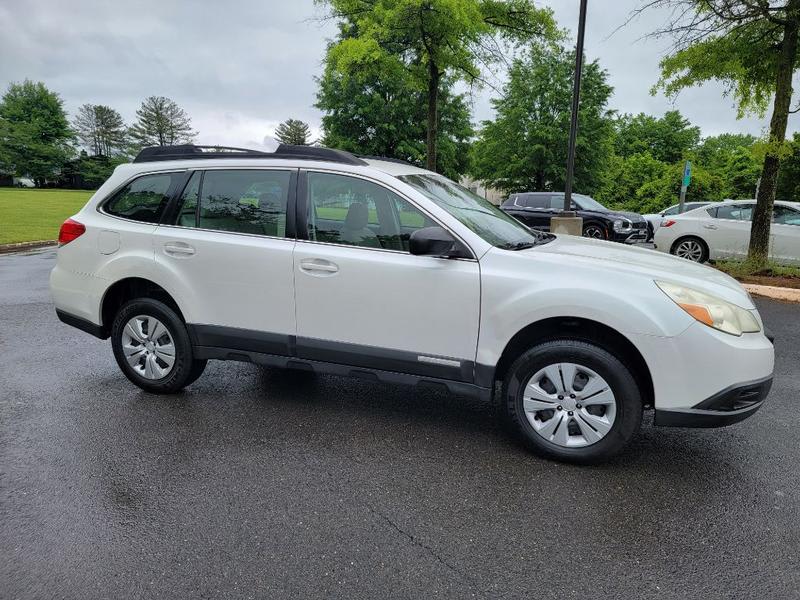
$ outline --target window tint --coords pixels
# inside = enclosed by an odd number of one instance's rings
[[[800,226],[800,212],[785,206],[775,205],[773,211],[773,222],[777,224],[793,225]]]
[[[547,209],[551,208],[551,196],[547,194],[531,194],[529,195],[523,195],[520,203],[525,207],[539,209]]]
[[[132,181],[122,189],[105,205],[104,210],[112,215],[148,223],[158,223],[160,219],[168,200],[168,193],[173,182],[183,174],[177,173],[165,173],[142,176]]]
[[[308,173],[308,232],[310,240],[345,244],[366,247],[407,251],[410,235],[417,229],[437,224],[408,202],[389,190],[377,184],[361,179],[340,175],[320,173]]]
[[[179,225],[192,226],[191,206],[199,194],[200,200],[197,222],[198,228],[281,237],[285,237],[286,210],[291,172],[274,170],[210,170],[203,173],[201,180],[197,182],[198,190],[194,190],[194,176],[184,192],[185,202],[180,212]]]
[[[716,209],[716,218],[723,219],[750,221],[752,216],[753,205],[747,204],[749,205],[729,205],[721,206]],[[708,213],[713,215],[710,208]]]

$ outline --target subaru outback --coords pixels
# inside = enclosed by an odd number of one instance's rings
[[[211,358],[369,378],[381,382],[431,386],[499,403],[522,440],[542,456],[579,463],[603,461],[624,447],[639,428],[644,409],[654,409],[655,425],[698,427],[722,426],[747,418],[761,407],[772,383],[773,347],[751,298],[735,280],[714,269],[641,248],[532,230],[446,177],[402,162],[354,155],[337,150],[282,145],[273,153],[189,145],[144,149],[131,164],[120,165],[80,211],[61,226],[57,263],[49,279],[57,313],[63,322],[110,342],[117,364],[129,381],[150,393],[172,394],[196,381]]]

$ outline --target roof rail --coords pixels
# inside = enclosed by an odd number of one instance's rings
[[[364,155],[358,154],[357,157],[361,159],[374,160],[378,160],[382,161],[402,164],[415,167],[418,166],[406,160],[397,158],[380,156],[376,155]]]
[[[285,159],[294,159],[317,160],[354,165],[367,165],[364,161],[350,153],[340,150],[312,146],[280,144],[275,152],[270,152],[232,147],[186,144],[170,146],[159,146],[143,148],[134,159],[134,163],[178,160],[232,158]]]

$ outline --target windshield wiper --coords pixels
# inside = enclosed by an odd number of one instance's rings
[[[502,249],[515,251],[527,249],[536,246],[538,242],[534,241],[522,241],[518,242],[511,242],[499,245],[498,247]]]

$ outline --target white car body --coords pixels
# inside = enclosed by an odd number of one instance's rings
[[[700,239],[707,250],[705,258],[710,260],[743,259],[747,256],[749,244],[751,222],[749,218],[756,200],[741,200],[716,203],[677,215],[669,217],[656,233],[655,240],[657,249],[663,252],[674,253],[679,242],[688,238]],[[775,219],[771,225],[770,236],[770,259],[782,264],[793,265],[800,265],[800,203],[780,201],[775,201],[775,208],[782,207],[787,211],[796,211],[797,218],[785,222]],[[720,215],[744,217],[742,218],[720,218],[714,215]]]
[[[645,214],[643,216],[652,226],[654,234],[658,230],[666,218],[680,214],[679,212],[680,204],[675,204],[658,213]],[[709,202],[686,202],[684,208],[684,212],[687,212],[696,208],[710,204]]]
[[[656,423],[707,426],[735,421],[696,406],[733,387],[770,380],[773,370],[773,345],[763,331],[731,335],[696,321],[660,289],[655,281],[668,282],[701,291],[747,310],[761,323],[752,299],[735,280],[716,270],[657,252],[565,235],[528,249],[515,251],[497,248],[398,176],[431,173],[406,164],[371,159],[358,166],[311,160],[226,158],[129,164],[120,166],[73,219],[85,225],[85,234],[61,247],[51,277],[52,297],[61,320],[101,337],[108,337],[111,316],[103,306],[115,284],[133,278],[154,283],[170,295],[190,330],[197,351],[207,358],[239,359],[288,366],[305,361],[316,366],[327,364],[334,373],[342,365],[355,365],[380,380],[434,381],[456,391],[491,398],[498,366],[507,360],[515,339],[546,324],[593,324],[625,339],[641,356],[646,403],[657,410]],[[109,215],[101,205],[122,184],[143,173],[229,169],[233,168],[335,173],[367,180],[389,189],[426,214],[470,249],[471,259],[453,259],[283,237],[271,237],[139,222]]]

